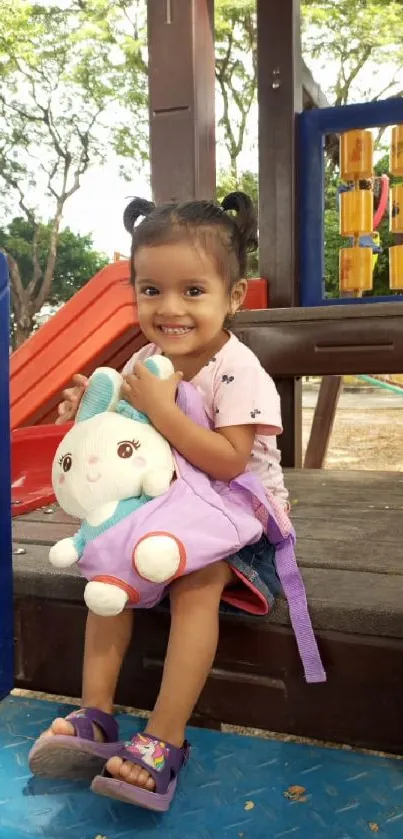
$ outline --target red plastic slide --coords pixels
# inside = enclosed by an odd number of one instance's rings
[[[62,389],[69,384],[74,373],[79,372],[90,374],[97,366],[106,365],[118,368],[145,342],[138,325],[132,289],[129,283],[129,262],[119,261],[106,267],[93,277],[78,293],[11,356],[10,364],[11,412],[11,428],[53,421]]]
[[[12,433],[12,516],[19,515],[49,504],[55,501],[51,480],[51,468],[55,452],[69,425],[60,426],[54,424],[50,425],[43,425],[27,428],[15,429]]]
[[[11,355],[10,366],[12,448],[12,490],[13,514],[18,515],[54,501],[51,485],[51,465],[56,448],[66,429],[53,426],[61,391],[70,383],[74,373],[79,372],[90,375],[96,367],[105,365],[120,369],[134,352],[144,344],[144,338],[139,328],[132,289],[129,283],[129,261],[119,261],[104,268],[96,275],[56,314],[16,351]],[[245,306],[248,310],[268,307],[267,280],[250,280]]]

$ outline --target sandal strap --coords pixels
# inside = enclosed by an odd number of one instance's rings
[[[91,742],[95,741],[94,725],[101,729],[106,743],[118,742],[119,738],[118,724],[112,715],[94,707],[86,707],[74,711],[65,718],[72,723],[76,736]]]
[[[190,757],[190,745],[186,740],[183,746],[179,748],[148,733],[144,734],[137,733],[131,740],[122,744],[123,748],[117,755],[124,760],[128,760],[145,769],[155,782],[155,793],[160,794],[166,794],[169,785],[177,776]]]

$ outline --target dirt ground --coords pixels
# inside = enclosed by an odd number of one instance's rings
[[[348,408],[339,405],[326,460],[325,469],[338,469],[388,471],[403,471],[403,409],[388,407],[374,407],[369,400],[363,399],[360,405]],[[313,415],[313,408],[305,407],[303,411],[303,442],[305,450],[309,436]]]

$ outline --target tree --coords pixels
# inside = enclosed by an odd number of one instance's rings
[[[303,55],[307,63],[326,68],[327,75],[333,70],[334,81],[326,92],[332,105],[342,105],[352,101],[373,101],[389,96],[403,95],[402,73],[403,67],[403,29],[401,23],[403,8],[402,0],[302,0],[302,36]],[[222,102],[222,110],[219,120],[219,130],[228,153],[231,173],[236,177],[247,131],[248,120],[256,103],[257,73],[257,42],[255,0],[216,0],[216,79]]]
[[[54,306],[66,301],[103,267],[108,263],[108,257],[94,250],[91,237],[73,233],[69,228],[64,228],[59,235],[59,239],[53,281],[47,302]],[[16,217],[4,228],[0,228],[0,248],[9,253],[9,259],[16,262],[24,290],[29,284],[33,271],[33,239],[37,234],[37,260],[42,271],[46,270],[50,241],[52,234],[52,223],[35,225],[21,217]],[[12,306],[12,343],[15,347],[15,325],[18,319],[18,301],[12,288],[11,302]]]
[[[334,80],[328,93],[333,105],[344,105],[352,101],[373,101],[390,96],[403,96],[403,86],[402,82],[403,54],[402,3],[397,0],[303,0],[302,8],[303,34],[303,51],[308,61],[314,61],[326,69],[333,68]]]
[[[241,4],[235,0],[216,0],[215,26],[216,48],[216,78],[222,104],[222,111],[218,124],[222,132],[223,140],[229,155],[231,174],[236,182],[238,171],[238,159],[243,149],[248,120],[253,105],[256,101],[257,85],[257,42],[255,0],[246,0]]]
[[[15,317],[15,340],[18,345],[31,333],[34,317],[50,294],[55,271],[59,234],[65,203],[79,189],[83,175],[93,163],[105,160],[106,150],[115,144],[120,154],[129,154],[143,161],[146,148],[146,86],[145,63],[139,38],[135,37],[133,20],[129,20],[129,8],[133,17],[141,6],[140,1],[72,0],[63,6],[33,3],[26,0],[2,0],[2,23],[0,35],[0,184],[7,197],[7,209],[10,214],[18,208],[33,230],[31,247],[32,269],[29,282],[23,282],[18,262],[10,255],[9,262]],[[43,227],[40,220],[43,215],[50,217],[47,258],[39,259],[40,238]],[[127,103],[132,110],[137,104],[138,117],[129,143]]]

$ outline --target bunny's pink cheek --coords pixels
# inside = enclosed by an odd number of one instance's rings
[[[136,468],[142,468],[146,466],[146,461],[143,457],[137,456],[139,457],[135,457],[132,461],[132,465]]]
[[[60,475],[58,479],[58,481],[59,485],[63,485],[65,481],[65,477],[64,475]]]

